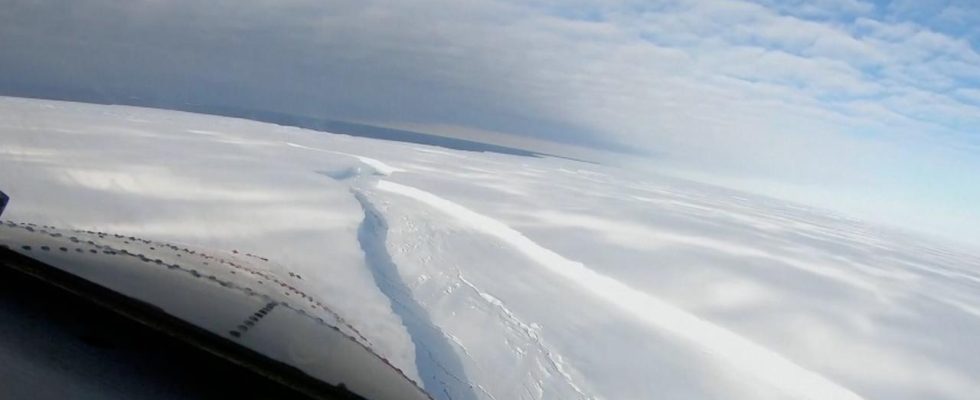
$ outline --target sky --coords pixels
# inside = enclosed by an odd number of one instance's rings
[[[0,1],[0,93],[149,105],[201,104],[240,107],[445,132],[455,130],[562,143],[618,153],[606,159],[644,170],[680,175],[834,210],[850,216],[980,245],[980,38],[980,5],[974,0],[927,1],[795,0],[722,1],[462,0],[373,1],[313,0],[142,0],[121,2],[104,0]]]

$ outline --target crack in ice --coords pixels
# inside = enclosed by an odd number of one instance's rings
[[[311,147],[289,142],[285,142],[286,145],[291,147],[314,151],[345,156],[354,158],[373,169],[376,175],[388,176],[396,172],[404,172],[404,169],[393,167],[379,160],[359,155],[332,150],[328,150]]]
[[[473,230],[496,238],[552,272],[570,281],[600,299],[615,306],[654,328],[668,332],[690,342],[702,351],[725,362],[738,370],[795,398],[852,400],[863,399],[859,395],[813,371],[807,369],[780,355],[729,330],[705,320],[680,308],[593,270],[579,262],[568,259],[540,245],[504,223],[468,209],[461,205],[416,188],[381,179],[377,184],[377,189],[407,197],[426,204],[463,223]]]
[[[386,247],[388,226],[383,216],[361,192],[353,191],[355,198],[363,209],[364,219],[358,230],[358,240],[365,254],[366,262],[381,292],[391,300],[393,310],[401,320],[412,341],[416,351],[416,365],[424,388],[433,395],[438,389],[442,399],[476,400],[473,383],[466,377],[464,366],[450,343],[450,339],[433,322],[429,313],[414,297],[402,278]]]
[[[567,385],[584,398],[595,398],[585,393],[575,382],[570,372],[568,372],[561,356],[552,350],[543,340],[540,335],[539,330],[536,326],[529,325],[521,319],[506,306],[502,301],[490,294],[482,290],[467,279],[457,270],[457,280],[472,290],[487,303],[499,310],[503,315],[503,321],[515,326],[527,336],[531,343],[537,347],[540,352],[544,355],[545,359],[558,374],[561,375]]]

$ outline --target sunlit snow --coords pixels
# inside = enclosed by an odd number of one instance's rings
[[[439,399],[972,399],[980,389],[980,256],[802,206],[703,185],[570,160],[460,151],[323,133],[242,120],[168,111],[8,98],[0,98],[0,188],[12,197],[5,219],[128,234],[222,250],[236,249],[264,256],[303,273],[311,285],[388,359]]]

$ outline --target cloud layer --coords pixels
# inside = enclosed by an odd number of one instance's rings
[[[922,221],[936,230],[965,217],[977,216],[980,186],[970,172],[980,168],[980,33],[980,13],[968,0],[925,5],[915,1],[872,3],[855,0],[787,1],[593,1],[429,0],[401,2],[293,0],[283,1],[59,1],[43,2],[0,0],[0,44],[0,92],[95,96],[163,105],[182,103],[226,105],[392,124],[457,126],[612,149],[627,147],[648,152],[658,166],[694,171],[775,194],[832,205],[879,219],[911,218],[925,206],[938,213]]]

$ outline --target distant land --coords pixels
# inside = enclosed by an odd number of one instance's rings
[[[494,153],[530,157],[552,157],[593,164],[598,164],[594,161],[577,158],[466,139],[360,123],[308,116],[227,106],[200,104],[185,102],[181,103],[159,102],[132,97],[121,99],[111,96],[106,96],[85,91],[41,90],[34,88],[30,90],[6,90],[0,95],[7,96],[111,105],[122,105],[163,109],[246,119],[331,133],[428,145],[457,150]]]
[[[277,112],[254,110],[231,107],[186,104],[182,106],[170,107],[175,110],[240,118],[319,131],[355,136],[436,146],[456,150],[496,153],[530,157],[554,157],[595,164],[595,162],[571,157],[533,151],[471,140],[419,132],[345,121],[295,115]]]

